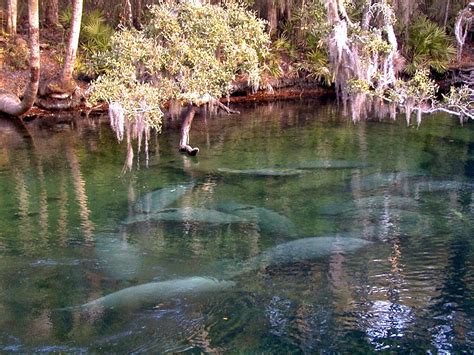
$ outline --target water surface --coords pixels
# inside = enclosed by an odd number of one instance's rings
[[[201,149],[197,158],[178,154],[179,132],[171,130],[151,139],[149,160],[141,153],[131,172],[121,175],[127,147],[117,144],[105,118],[39,120],[22,125],[0,120],[0,352],[163,352],[167,351],[326,352],[467,352],[474,351],[474,127],[471,122],[461,127],[457,120],[445,115],[428,116],[419,127],[407,127],[404,119],[352,123],[332,102],[308,101],[240,108],[241,116],[196,117],[191,133],[191,144]],[[111,294],[106,302],[92,302]]]

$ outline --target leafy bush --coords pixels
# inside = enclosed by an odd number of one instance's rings
[[[298,65],[298,69],[303,70],[307,73],[309,77],[313,78],[326,85],[329,86],[334,82],[334,75],[331,71],[330,67],[329,58],[326,48],[321,49],[315,49],[305,53],[304,58],[300,61]]]
[[[109,49],[110,43],[111,38],[114,32],[113,28],[108,25],[105,18],[100,11],[96,10],[85,14],[81,26],[81,36],[80,41],[83,49],[89,52],[104,51]]]
[[[151,21],[142,31],[131,29],[123,29],[114,34],[111,40],[111,48],[94,59],[96,65],[102,67],[104,72],[91,86],[91,102],[103,101],[119,103],[125,110],[126,117],[133,121],[137,115],[143,116],[148,124],[159,127],[161,122],[161,107],[166,102],[172,99],[184,102],[198,102],[204,97],[219,97],[228,93],[231,81],[241,74],[246,75],[250,84],[257,88],[265,59],[268,54],[269,37],[264,31],[264,22],[256,18],[254,14],[235,4],[228,4],[224,7],[209,4],[197,5],[184,2],[173,4],[168,3],[150,7]]]
[[[324,2],[317,0],[310,0],[299,5],[292,9],[292,15],[284,25],[283,34],[274,41],[273,48],[280,53],[283,59],[286,55],[294,65],[293,66],[296,70],[296,75],[303,75],[317,80],[326,85],[330,85],[335,80],[330,69],[327,41],[327,37],[330,31],[330,27],[327,18]],[[291,75],[294,73],[286,73],[286,75]]]
[[[446,70],[456,51],[452,44],[451,38],[445,33],[443,29],[433,22],[424,17],[420,17],[409,29],[408,51],[409,64],[406,69],[409,74],[413,74],[417,69],[424,68],[430,68],[442,74]]]
[[[59,13],[59,21],[61,25],[65,28],[69,28],[72,20],[72,8],[69,6]]]

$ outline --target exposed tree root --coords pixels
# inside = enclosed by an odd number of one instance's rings
[[[215,106],[219,109],[223,110],[224,111],[228,114],[240,114],[240,112],[236,110],[233,110],[226,106],[218,100],[217,99],[213,99],[208,103],[211,105]]]

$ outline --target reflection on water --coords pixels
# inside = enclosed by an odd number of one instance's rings
[[[474,133],[471,123],[461,127],[457,121],[439,114],[421,122],[419,129],[407,127],[405,117],[391,119],[379,122],[346,120],[333,103],[310,101],[241,108],[241,117],[203,117],[195,119],[192,139],[201,149],[199,157],[189,157],[177,153],[178,131],[168,131],[150,140],[150,157],[138,159],[139,168],[121,175],[127,145],[118,145],[104,118],[79,119],[65,117],[22,124],[0,120],[0,315],[0,352],[170,352],[191,350],[205,352],[375,352],[472,352],[474,348],[474,281],[473,244],[474,188],[473,171]],[[360,106],[354,114],[365,115],[369,111]]]

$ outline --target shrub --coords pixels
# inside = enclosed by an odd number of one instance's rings
[[[451,38],[445,33],[443,29],[433,22],[424,17],[420,17],[409,29],[408,52],[409,63],[406,70],[409,74],[413,74],[417,69],[426,68],[430,68],[440,73],[445,72],[456,51],[452,44]]]
[[[204,97],[219,97],[228,93],[232,81],[239,75],[246,75],[251,86],[258,87],[264,61],[268,53],[269,37],[264,31],[264,22],[256,18],[254,14],[235,4],[228,4],[224,7],[209,4],[197,5],[185,2],[173,4],[165,3],[150,8],[151,20],[141,31],[130,29],[122,29],[112,36],[111,49],[95,57],[95,64],[103,68],[104,73],[91,86],[91,102],[103,101],[119,103],[124,109],[125,115],[132,122],[138,115],[151,125],[159,127],[161,123],[161,106],[169,100],[177,100],[183,102],[197,102]]]

